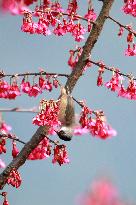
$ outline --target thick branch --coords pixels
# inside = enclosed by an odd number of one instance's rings
[[[83,69],[86,63],[86,59],[88,58],[89,54],[92,50],[94,46],[97,41],[100,34],[103,28],[103,26],[107,16],[109,15],[109,12],[114,1],[115,0],[104,0],[102,9],[96,21],[96,22],[95,26],[94,24],[92,30],[87,40],[83,49],[83,52],[76,66],[71,74],[68,79],[66,85],[71,93],[78,80],[82,74]],[[46,127],[40,127],[33,136],[30,140],[24,147],[19,154],[7,167],[0,176],[0,185],[1,189],[5,186],[6,182],[7,179],[12,168],[16,168],[17,169],[24,164],[29,155],[32,151],[39,143],[44,137],[42,134],[47,135],[48,133],[48,128]]]

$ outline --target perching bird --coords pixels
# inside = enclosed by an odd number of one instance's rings
[[[64,140],[65,141],[70,141],[72,139],[74,126],[75,124],[75,115],[74,102],[72,97],[69,93],[68,95],[65,88],[61,86],[60,104],[60,110],[58,114],[58,118],[61,123],[61,127],[59,131],[57,131],[57,133],[60,139]]]

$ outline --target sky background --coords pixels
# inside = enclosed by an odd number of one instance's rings
[[[12,187],[6,186],[4,190],[8,192],[8,198],[11,205],[38,205],[36,204],[45,205],[76,205],[76,199],[81,193],[86,191],[91,182],[102,176],[107,176],[111,178],[120,191],[123,198],[136,201],[136,122],[135,124],[136,108],[135,101],[130,101],[126,99],[118,98],[116,94],[111,92],[105,88],[99,88],[96,86],[97,68],[93,65],[81,78],[78,82],[73,92],[74,97],[81,100],[85,99],[89,107],[93,109],[103,109],[107,117],[108,121],[118,132],[117,136],[103,141],[90,135],[79,136],[75,136],[71,142],[67,143],[67,146],[70,160],[70,164],[62,166],[51,164],[51,158],[40,161],[28,161],[24,166],[19,169],[23,180],[21,187],[17,190]],[[71,71],[67,64],[70,49],[74,49],[77,44],[71,36],[67,35],[63,37],[57,37],[53,35],[47,37],[27,34],[20,31],[22,17],[7,15],[0,15],[0,67],[6,73],[18,73],[32,71],[37,72],[40,67],[44,68],[47,71],[51,72],[70,73]],[[107,20],[101,35],[92,53],[92,59],[98,61],[103,60],[106,65],[113,66],[120,68],[122,72],[128,73],[133,72],[136,76],[135,65],[135,57],[125,57],[124,50],[127,48],[126,37],[127,32],[124,32],[124,36],[120,39],[117,35],[119,27],[109,20]],[[32,125],[32,119],[36,114],[3,113],[3,116],[6,122],[11,125],[14,133],[25,141],[29,140],[38,127]],[[25,96],[18,97],[15,101],[3,100],[0,101],[0,108],[6,108],[20,107],[27,108],[38,106],[40,99],[44,98],[48,99],[53,98],[57,99],[59,94],[56,90],[50,93],[46,92],[37,98],[32,98]],[[135,19],[124,14],[121,10],[124,1],[115,1],[112,9],[110,15],[117,19],[124,24],[130,24],[132,21],[134,25]],[[80,1],[80,14],[84,14],[86,10],[86,0]],[[4,154],[2,158],[8,164],[11,159],[10,145],[5,158]],[[94,0],[94,10],[98,13],[103,3]],[[112,74],[106,71],[105,80],[109,80]],[[77,112],[81,112],[77,104]],[[65,82],[63,79],[61,82]]]

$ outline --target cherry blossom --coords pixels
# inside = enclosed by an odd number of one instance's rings
[[[7,125],[2,119],[2,122],[0,122],[0,132],[4,134],[8,134],[11,130],[12,129],[11,126]]]
[[[113,75],[110,81],[106,83],[105,82],[105,86],[109,89],[111,89],[111,91],[116,92],[114,91],[118,91],[120,87],[120,81],[121,77],[119,73],[119,69],[114,69],[113,69]],[[114,70],[117,72],[115,74]]]
[[[11,99],[15,99],[16,97],[21,95],[20,90],[17,84],[18,83],[14,81],[10,86],[7,92],[7,98],[11,100]]]
[[[9,203],[7,199],[7,192],[2,192],[2,194],[1,194],[4,198],[3,205],[9,205]]]
[[[33,118],[33,124],[40,126],[42,126],[47,125],[55,128],[57,126],[61,124],[59,120],[58,120],[59,104],[59,100],[57,101],[52,100],[46,101],[47,100],[42,100],[40,103],[40,112],[37,116]]]
[[[68,5],[67,12],[70,16],[72,14],[76,15],[77,14],[78,4],[77,5],[77,0],[70,0]]]
[[[0,98],[7,98],[7,93],[10,87],[10,86],[6,81],[1,79],[0,82]]]
[[[25,78],[23,78],[23,79],[20,86],[22,91],[23,92],[27,94],[29,94],[30,90],[31,90],[31,86],[29,81],[25,81]]]
[[[124,32],[124,28],[120,26],[119,33],[118,31],[118,36],[122,37],[120,36],[122,36]]]
[[[124,2],[126,3],[125,4],[123,8],[122,9],[124,12],[125,13],[133,16],[136,17],[136,1],[134,0],[128,0]]]
[[[7,180],[7,184],[9,185],[10,184],[14,187],[18,188],[21,184],[22,180],[20,175],[18,171],[17,171],[14,167],[11,171],[9,176]]]
[[[52,163],[58,163],[61,167],[62,164],[69,163],[68,154],[67,153],[66,146],[64,145],[56,145],[54,148],[54,157],[52,161]]]
[[[45,137],[39,144],[32,152],[29,156],[28,159],[29,160],[41,160],[46,158],[50,156],[51,154],[51,146],[48,139]]]
[[[87,106],[83,106],[82,111],[80,117],[80,121],[79,121],[82,127],[88,129],[88,131],[92,134],[90,135],[95,136],[99,138],[104,139],[114,136],[118,135],[117,134],[117,132],[108,124],[107,123],[106,119],[104,115],[103,111],[99,111],[95,113],[96,117],[97,118],[92,118],[92,112]]]
[[[17,148],[16,143],[13,139],[12,144],[12,155],[14,159],[17,155],[18,155],[19,151]]]
[[[136,44],[133,43],[132,48],[130,44],[128,44],[128,47],[125,52],[125,56],[136,56]]]

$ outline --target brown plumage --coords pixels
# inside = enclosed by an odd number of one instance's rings
[[[75,122],[75,115],[74,102],[72,96],[70,96],[70,95],[66,93],[66,89],[63,87],[61,88],[60,103],[60,110],[58,114],[58,118],[61,123],[61,128],[59,132],[57,132],[57,133],[60,138],[61,139],[66,141],[70,141],[72,138],[73,133],[73,129]]]

